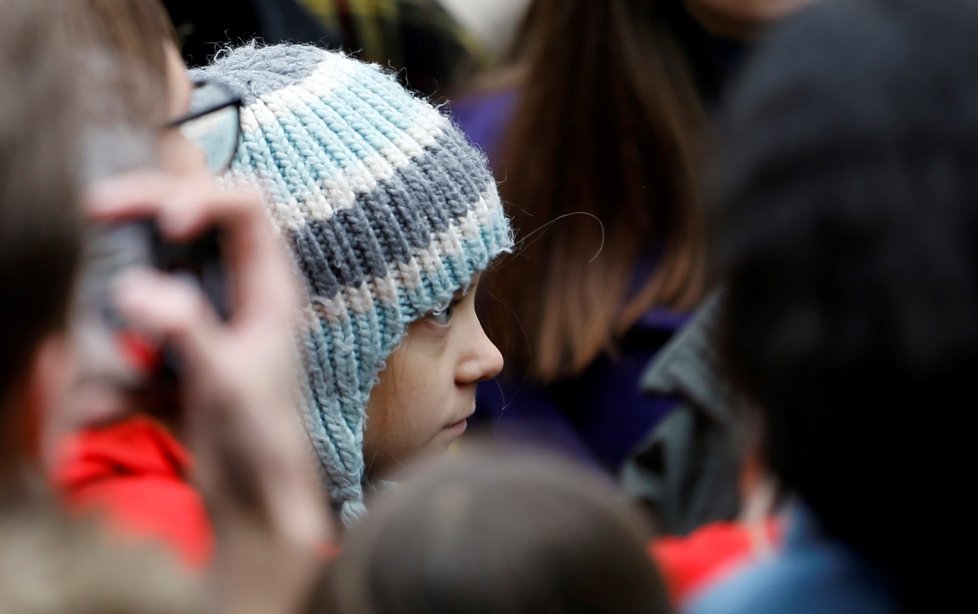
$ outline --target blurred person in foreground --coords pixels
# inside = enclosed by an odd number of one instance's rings
[[[599,476],[558,459],[501,449],[464,448],[460,454],[446,457],[399,483],[398,489],[380,494],[363,522],[351,530],[320,591],[321,611],[336,613],[388,614],[411,613],[529,614],[543,612],[666,614],[670,611],[666,591],[645,546],[652,529],[634,506]]]
[[[737,390],[747,398],[760,435],[760,460],[787,493],[785,540],[779,552],[708,591],[688,609],[697,613],[834,612],[841,613],[924,612],[964,603],[963,568],[933,564],[945,558],[943,528],[966,528],[963,470],[969,435],[960,427],[961,399],[968,398],[978,362],[978,260],[974,238],[978,220],[978,177],[973,171],[978,147],[978,48],[978,16],[971,1],[821,2],[788,22],[765,41],[727,108],[719,163],[716,263],[727,290],[721,299],[718,335],[723,364]]]
[[[196,614],[208,611],[200,584],[182,574],[162,553],[122,545],[101,534],[95,525],[67,519],[43,484],[39,463],[44,425],[63,409],[74,381],[75,357],[69,326],[69,306],[80,260],[82,232],[80,166],[82,123],[82,89],[71,50],[50,26],[51,14],[37,3],[6,3],[0,30],[0,82],[17,87],[4,87],[0,94],[0,279],[6,290],[0,309],[5,322],[0,355],[0,562],[0,611],[51,614],[63,612],[123,612],[135,614]],[[39,271],[45,273],[43,283],[36,278]]]
[[[5,289],[0,314],[6,324],[0,335],[0,488],[5,498],[23,474],[36,471],[42,425],[64,401],[73,375],[73,357],[68,330],[69,306],[80,258],[82,220],[80,210],[81,187],[78,177],[78,155],[81,149],[77,109],[63,101],[77,99],[79,90],[67,48],[41,26],[47,15],[25,3],[13,3],[5,9],[0,51],[3,87],[0,93],[0,244],[0,281]],[[44,283],[37,283],[38,270],[44,272]]]
[[[178,400],[160,390],[144,395],[140,389],[157,359],[151,344],[127,333],[105,339],[102,310],[84,310],[101,299],[96,294],[103,291],[87,273],[100,251],[93,245],[84,253],[86,275],[81,280],[72,324],[82,362],[73,387],[71,411],[63,412],[60,423],[49,422],[46,439],[53,480],[71,510],[98,515],[120,534],[167,544],[191,567],[205,567],[213,553],[212,527],[202,498],[190,480],[192,462]],[[41,0],[52,7],[52,24],[76,50],[89,92],[84,167],[88,181],[140,166],[157,166],[180,177],[206,177],[209,170],[219,172],[232,156],[239,132],[237,107],[225,104],[232,98],[213,82],[192,84],[178,53],[174,31],[159,0]],[[210,135],[225,144],[222,157],[208,170],[202,145],[193,138]]]
[[[89,156],[103,153],[89,139],[91,101],[107,94],[85,78],[92,75],[78,48],[66,48],[58,29],[47,27],[60,18],[51,2],[14,3],[6,7],[10,34],[2,37],[5,78],[19,87],[3,90],[3,148],[0,163],[4,190],[0,205],[5,250],[0,265],[11,298],[2,305],[7,319],[20,325],[6,329],[2,364],[4,425],[3,496],[10,514],[22,514],[28,502],[23,492],[21,475],[38,473],[40,435],[53,423],[62,423],[77,364],[68,316],[80,264],[83,210],[90,220],[113,222],[136,218],[154,218],[169,241],[186,241],[208,228],[219,227],[224,234],[227,273],[233,292],[234,315],[222,324],[197,290],[165,275],[137,270],[119,279],[110,296],[128,320],[168,342],[186,370],[177,391],[186,425],[188,446],[197,460],[192,474],[210,508],[217,533],[217,562],[210,577],[213,609],[230,612],[295,610],[302,602],[320,563],[317,547],[328,539],[328,517],[314,489],[315,474],[295,420],[292,384],[295,350],[291,343],[297,291],[280,244],[266,224],[260,201],[254,194],[218,189],[205,173],[187,175],[145,170],[83,186],[81,171]],[[175,128],[148,122],[142,128],[154,133]],[[111,127],[110,117],[98,117],[96,128]],[[36,283],[38,270],[45,271],[45,284]],[[39,508],[53,513],[53,505],[42,501]],[[119,101],[105,96],[108,108]],[[55,133],[63,138],[38,138]]]

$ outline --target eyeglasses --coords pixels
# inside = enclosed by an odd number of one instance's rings
[[[220,174],[227,170],[235,155],[241,130],[239,112],[242,100],[224,85],[213,81],[195,81],[191,98],[190,109],[188,113],[167,123],[166,128],[178,128],[186,138],[201,148],[205,155],[208,167],[214,174]]]

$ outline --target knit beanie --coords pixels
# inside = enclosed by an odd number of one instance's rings
[[[377,65],[363,63],[338,53],[303,45],[248,46],[225,53],[193,76],[220,80],[242,97],[240,144],[229,172],[231,178],[252,181],[263,191],[271,217],[289,242],[297,267],[307,283],[304,396],[304,421],[322,467],[332,500],[347,526],[363,513],[365,466],[362,445],[368,398],[388,357],[404,337],[409,324],[444,306],[498,255],[511,249],[513,237],[485,158],[448,119],[426,101],[413,96]]]

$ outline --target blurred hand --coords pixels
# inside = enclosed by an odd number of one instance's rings
[[[232,294],[232,317],[222,323],[204,296],[189,282],[151,271],[130,272],[119,279],[114,299],[120,311],[132,325],[163,338],[178,355],[181,365],[180,391],[185,439],[195,458],[195,476],[212,515],[217,541],[215,580],[220,609],[225,612],[294,612],[301,606],[320,567],[319,550],[331,538],[329,517],[308,442],[302,431],[295,392],[299,366],[293,326],[299,290],[284,250],[267,220],[257,193],[225,190],[206,177],[180,178],[157,173],[142,172],[102,181],[89,190],[86,209],[94,219],[109,221],[138,217],[155,217],[165,239],[183,242],[214,226],[221,228],[226,271]]]

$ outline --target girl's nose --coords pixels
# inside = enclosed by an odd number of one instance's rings
[[[456,372],[456,381],[461,385],[471,384],[490,379],[499,374],[503,367],[504,360],[499,350],[487,336],[481,324],[477,322],[469,346],[462,356],[458,364]]]

